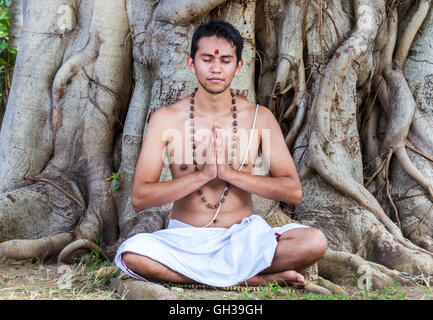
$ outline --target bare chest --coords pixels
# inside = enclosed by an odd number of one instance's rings
[[[237,117],[237,126],[233,126],[233,118],[223,119],[200,118],[188,119],[182,119],[182,121],[177,121],[175,125],[166,131],[163,138],[168,142],[165,151],[165,159],[168,161],[173,179],[178,177],[194,172],[195,162],[199,171],[204,167],[205,163],[209,162],[214,154],[214,133],[212,127],[217,121],[221,128],[219,132],[222,152],[218,156],[218,162],[226,164],[233,163],[236,170],[242,165],[241,172],[251,173],[257,156],[260,144],[260,131],[256,128],[252,131],[252,119],[248,117],[243,118]]]

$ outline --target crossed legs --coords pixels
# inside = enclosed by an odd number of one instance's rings
[[[297,287],[303,287],[306,283],[302,275],[298,273],[314,263],[323,256],[327,247],[327,242],[326,238],[320,230],[313,228],[296,228],[285,232],[278,238],[278,242],[271,266],[264,270],[259,274],[247,280],[246,285],[251,286],[257,286],[276,281],[281,284],[288,284]],[[136,273],[141,275],[149,281],[158,282],[189,283],[196,283],[196,281],[192,280],[162,264],[147,257],[130,252],[124,252],[122,255],[122,260],[128,268]],[[240,283],[241,286],[245,283]]]

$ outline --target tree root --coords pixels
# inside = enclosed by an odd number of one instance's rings
[[[375,85],[379,93],[379,99],[387,116],[388,123],[384,139],[382,143],[381,150],[382,154],[387,153],[394,153],[400,165],[404,172],[426,190],[433,200],[433,184],[415,165],[409,157],[406,148],[408,144],[407,139],[417,109],[416,102],[405,77],[402,71],[412,42],[428,11],[430,5],[430,1],[421,1],[417,10],[406,28],[402,39],[399,44],[394,60],[392,56],[396,41],[398,25],[397,12],[396,8],[390,9],[390,16],[388,22],[389,41],[381,53],[381,67],[379,71],[383,76],[378,78]],[[398,212],[390,193],[390,185],[388,177],[388,169],[390,160],[388,156],[385,173],[386,177],[386,192],[390,203],[395,213],[397,223],[401,227],[399,216]],[[420,226],[429,213],[427,213],[418,226],[409,233],[408,238],[411,238],[412,233]],[[424,242],[422,248],[429,248],[429,246]],[[422,155],[427,156],[418,150],[416,151]]]
[[[285,138],[286,145],[290,149],[298,135],[303,123],[306,116],[307,110],[308,96],[306,88],[305,79],[305,75],[303,59],[301,59],[298,70],[299,84],[299,90],[296,92],[293,103],[296,103],[298,109],[290,130]]]
[[[330,132],[328,115],[330,111],[331,104],[336,94],[336,90],[334,88],[342,83],[345,72],[350,65],[357,59],[364,55],[368,49],[367,42],[375,38],[380,23],[379,19],[379,10],[369,4],[360,2],[355,10],[363,9],[357,15],[357,27],[355,32],[351,36],[336,52],[326,67],[326,75],[323,81],[324,88],[316,95],[315,100],[319,102],[317,112],[320,116],[315,118],[315,125],[308,148],[309,154],[307,165],[314,169],[330,184],[341,192],[350,196],[362,206],[373,213],[376,217],[399,242],[408,248],[421,251],[427,254],[427,251],[417,247],[405,240],[400,230],[386,214],[381,206],[368,190],[362,185],[348,174],[344,173],[333,164],[323,149],[324,145],[330,144],[329,132]]]
[[[49,179],[45,178],[40,178],[32,176],[26,176],[25,178],[30,180],[35,181],[45,182],[50,184],[59,190],[85,210],[86,208],[85,204],[84,202],[79,200],[73,195],[54,182]]]
[[[389,232],[402,241],[403,237],[400,230],[386,214],[380,205],[370,192],[361,184],[347,174],[343,174],[336,166],[331,163],[328,158],[320,148],[321,148],[315,140],[316,138],[314,134],[310,142],[310,146],[315,147],[316,154],[310,158],[310,166],[318,172],[322,178],[339,191],[350,196],[359,204],[374,214],[379,221],[385,225]]]
[[[73,234],[68,232],[63,232],[54,235],[35,240],[23,240],[19,239],[7,241],[0,243],[0,263],[3,263],[7,260],[16,260],[33,259],[37,258],[43,260],[48,257],[55,256],[67,245],[73,240]]]
[[[365,289],[380,289],[393,284],[396,280],[402,285],[407,286],[414,285],[415,282],[400,275],[398,271],[389,269],[376,263],[371,262],[363,259],[357,255],[340,251],[335,251],[328,249],[325,253],[324,257],[318,261],[319,270],[319,274],[325,278],[340,284],[349,277],[355,276],[358,287]]]
[[[319,294],[328,296],[332,294],[339,295],[348,296],[348,293],[340,286],[331,282],[331,281],[325,279],[321,277],[319,277],[315,280],[309,281],[308,280],[306,286],[302,289],[306,291],[306,292],[310,292],[315,294]]]
[[[66,90],[66,86],[75,75],[82,70],[82,68],[91,63],[95,62],[98,56],[100,41],[94,30],[90,33],[88,42],[84,49],[78,53],[69,58],[60,68],[57,72],[53,82],[52,92],[53,102],[53,106],[58,106],[59,101],[63,97]]]
[[[281,32],[279,36],[279,57],[278,68],[276,74],[276,79],[269,103],[269,108],[274,114],[280,99],[277,95],[281,95],[287,91],[288,87],[294,86],[294,77],[290,75],[292,71],[295,73],[299,70],[300,62],[302,58],[303,43],[302,42],[302,35],[303,9],[297,5],[297,1],[292,0],[288,1],[284,9],[285,13],[284,19],[282,23]],[[287,87],[287,82],[290,78],[291,82]],[[304,71],[302,67],[302,74]],[[292,17],[298,17],[295,19]]]
[[[401,166],[405,172],[422,186],[428,193],[433,200],[433,182],[430,182],[428,178],[416,167],[410,159],[404,146],[395,151],[396,156]]]
[[[86,239],[79,239],[69,244],[62,249],[58,256],[58,263],[61,264],[72,264],[75,262],[74,259],[74,253],[77,251],[82,249],[93,250],[102,255],[106,257],[105,251],[103,250],[93,242]]]
[[[407,27],[406,27],[400,40],[400,44],[396,52],[395,56],[394,61],[396,65],[399,69],[403,69],[408,53],[414,38],[426,16],[429,11],[431,3],[431,0],[421,0],[416,11],[412,17]]]
[[[407,238],[408,238],[414,243],[415,243],[419,246],[431,252],[433,252],[433,238],[429,236],[422,234],[421,230],[420,228],[426,219],[431,213],[433,210],[433,205],[431,205],[429,209],[425,215],[417,225],[416,227],[409,232],[408,231]],[[416,231],[418,231],[416,235],[415,234]]]
[[[126,0],[126,10],[127,12],[133,45],[132,55],[134,60],[137,64],[149,66],[150,62],[147,56],[143,52],[143,45],[146,41],[147,32],[146,28],[151,19],[154,8],[156,2],[152,0]],[[144,79],[140,79],[138,75],[136,75],[135,78],[137,82],[142,82]]]
[[[118,295],[127,299],[128,300],[180,300],[180,297],[170,290],[161,285],[149,283],[143,281],[130,279],[126,280],[120,280],[120,276],[115,278],[109,283],[110,288],[116,291]]]
[[[154,12],[154,18],[155,20],[173,24],[186,24],[192,20],[198,17],[205,15],[218,6],[224,4],[228,0],[215,0],[199,1],[191,0],[177,1],[161,0],[158,5]]]

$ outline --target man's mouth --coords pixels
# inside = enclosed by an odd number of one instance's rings
[[[214,83],[222,82],[224,80],[220,78],[209,78],[208,80]]]

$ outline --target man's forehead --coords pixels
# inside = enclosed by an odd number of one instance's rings
[[[227,40],[223,38],[218,38],[215,36],[210,37],[203,37],[199,40],[198,45],[198,52],[203,53],[214,55],[234,55],[236,51],[234,44]]]

